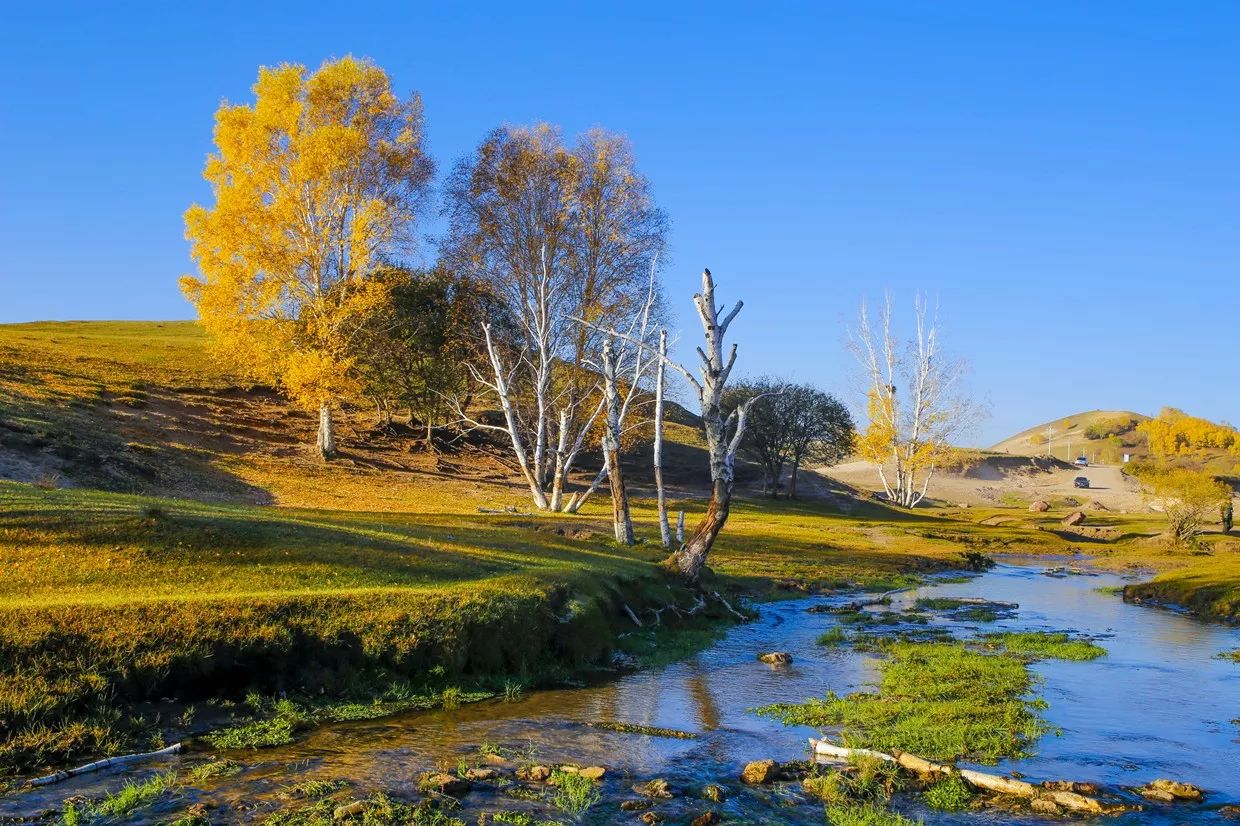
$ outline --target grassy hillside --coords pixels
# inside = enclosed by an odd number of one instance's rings
[[[1075,414],[1037,425],[999,442],[989,450],[996,452],[1027,456],[1052,455],[1061,460],[1070,462],[1083,453],[1098,461],[1113,461],[1125,451],[1144,457],[1148,453],[1143,435],[1133,431],[1123,434],[1117,440],[1092,438],[1088,433],[1090,427],[1111,421],[1128,420],[1140,422],[1150,417],[1132,411],[1094,410]]]
[[[638,613],[691,597],[662,574],[652,503],[638,496],[634,511],[643,544],[623,549],[610,541],[609,502],[600,495],[577,516],[527,515],[528,501],[501,447],[476,439],[441,454],[418,449],[420,433],[373,429],[369,410],[349,408],[341,418],[341,458],[325,465],[310,450],[314,419],[268,390],[240,382],[191,323],[90,323],[0,325],[0,619],[0,774],[129,749],[181,734],[160,699],[226,706],[250,693],[287,693],[314,703],[428,695],[466,684],[493,688],[505,679],[539,681],[606,664],[616,644],[640,654],[677,648],[646,629],[637,634],[623,606]],[[1113,526],[1093,534],[1061,530],[1059,512],[1036,515],[1002,508],[902,513],[822,484],[802,486],[818,498],[793,502],[741,497],[710,561],[720,589],[896,587],[925,571],[961,564],[962,552],[1069,552],[1082,546],[1146,565],[1155,554],[1136,543],[1159,530],[1155,517],[1110,517]],[[675,509],[685,508],[690,525],[702,509],[705,462],[696,430],[683,422],[669,428],[668,468]],[[641,452],[631,456],[635,489],[641,494],[649,462]],[[730,615],[713,601],[696,634]],[[484,515],[479,506],[516,511]]]

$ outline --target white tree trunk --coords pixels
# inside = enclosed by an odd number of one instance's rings
[[[671,548],[671,533],[667,510],[662,461],[664,414],[664,389],[667,354],[667,330],[660,330],[658,358],[656,373],[654,422],[653,467],[657,499],[658,519],[662,544],[664,548]]]
[[[722,405],[725,386],[735,363],[737,349],[735,343],[724,357],[724,340],[728,327],[744,305],[740,300],[722,319],[714,298],[715,285],[709,269],[703,271],[701,293],[693,296],[704,331],[705,349],[698,347],[701,381],[696,379],[684,369],[679,368],[697,391],[706,438],[712,484],[710,500],[705,514],[683,545],[668,558],[667,564],[691,582],[697,582],[713,543],[728,519],[734,483],[735,457],[745,431],[749,407],[757,399],[750,399],[740,405],[725,420]],[[730,439],[727,431],[734,427]]]
[[[320,405],[319,412],[319,423],[316,443],[320,456],[325,459],[333,458],[337,451],[333,423],[332,411],[330,403],[325,402]]]
[[[616,358],[613,339],[608,335],[603,348],[603,371],[605,404],[606,408],[603,448],[613,503],[613,525],[616,542],[630,546],[635,541],[628,498],[620,458],[621,436],[620,425],[621,415]]]

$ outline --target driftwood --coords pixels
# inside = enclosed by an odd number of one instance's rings
[[[38,787],[53,784],[80,775],[89,773],[116,766],[124,765],[149,759],[177,754],[181,751],[182,745],[178,743],[160,750],[144,753],[137,753],[106,758],[73,768],[63,770],[28,781],[27,786],[32,787]]]
[[[1126,810],[1130,807],[1104,804],[1094,798],[1065,789],[1060,786],[1081,786],[1085,784],[1068,784],[1036,785],[1013,778],[966,769],[960,769],[952,765],[934,762],[906,752],[898,752],[894,755],[867,749],[856,749],[838,746],[810,737],[811,752],[820,757],[842,761],[855,757],[875,758],[896,764],[907,771],[924,779],[935,779],[955,774],[976,789],[1031,801],[1037,801],[1054,803],[1050,810],[1063,809],[1076,814],[1102,814]]]
[[[721,602],[726,609],[734,616],[743,622],[749,620],[749,618],[739,612],[717,591],[713,591],[712,595]]]

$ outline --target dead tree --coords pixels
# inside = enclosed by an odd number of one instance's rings
[[[712,545],[727,522],[734,485],[734,471],[736,455],[744,434],[751,405],[763,396],[756,396],[741,403],[725,416],[723,396],[727,381],[736,360],[737,350],[735,343],[725,352],[724,342],[728,328],[744,305],[740,300],[726,315],[715,303],[715,285],[709,269],[704,269],[702,279],[702,291],[693,297],[704,331],[704,345],[696,348],[700,363],[698,377],[682,365],[663,356],[659,362],[676,370],[689,382],[698,397],[700,414],[706,438],[711,482],[711,492],[706,513],[685,542],[664,563],[692,583],[697,583]],[[650,346],[630,335],[600,328],[643,349]]]
[[[703,269],[702,292],[693,297],[703,327],[705,346],[696,349],[700,362],[700,380],[682,367],[678,368],[696,391],[707,444],[711,481],[711,494],[706,513],[682,546],[669,557],[666,564],[693,583],[697,581],[713,544],[728,519],[734,484],[735,457],[745,431],[749,409],[758,396],[743,402],[725,417],[723,411],[723,394],[737,355],[737,347],[733,343],[725,355],[724,341],[728,328],[744,305],[741,300],[721,319],[722,308],[715,304],[715,285],[709,269]]]

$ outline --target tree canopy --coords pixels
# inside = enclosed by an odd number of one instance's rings
[[[733,408],[747,399],[759,397],[750,409],[748,426],[740,449],[763,468],[765,491],[777,497],[785,469],[792,468],[787,490],[789,496],[795,497],[798,473],[803,464],[809,461],[833,465],[848,455],[854,445],[855,427],[847,407],[835,397],[808,384],[799,384],[775,378],[763,377],[735,383],[728,389],[726,406]]]
[[[214,140],[218,150],[208,158],[204,172],[215,200],[214,206],[193,205],[185,215],[188,238],[202,277],[184,276],[181,287],[222,350],[255,379],[272,383],[300,404],[320,410],[319,448],[325,455],[334,451],[330,407],[341,395],[357,389],[355,341],[364,320],[386,299],[386,283],[371,277],[386,260],[412,245],[415,219],[433,171],[424,146],[421,102],[417,94],[402,100],[395,95],[386,72],[368,61],[348,57],[327,62],[310,74],[304,66],[289,64],[260,70],[253,104],[222,104],[217,113]]]

